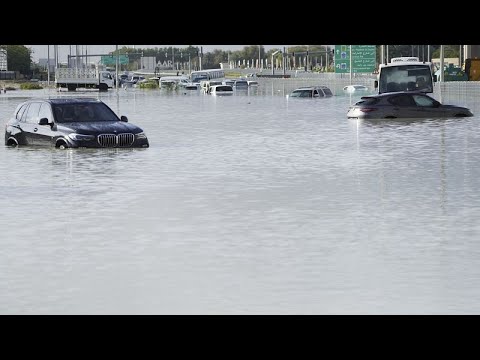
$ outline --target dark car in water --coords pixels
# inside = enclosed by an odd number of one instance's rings
[[[57,99],[30,99],[17,106],[11,119],[7,122],[5,130],[5,145],[10,146],[25,145],[50,146],[58,148],[76,148],[80,147],[97,148],[144,148],[149,147],[149,142],[143,130],[134,124],[129,123],[126,116],[118,117],[110,107],[100,100],[92,98],[59,98]]]
[[[351,106],[347,113],[347,118],[366,119],[384,119],[407,118],[429,118],[462,117],[468,117],[473,116],[472,112],[467,108],[454,105],[447,105],[443,104],[422,92],[404,92],[402,91],[361,97],[361,100]]]

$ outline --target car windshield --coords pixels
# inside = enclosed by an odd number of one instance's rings
[[[308,89],[304,90],[296,90],[292,92],[291,97],[312,97],[312,91]]]
[[[53,104],[53,108],[55,115],[56,122],[60,123],[73,122],[83,122],[106,121],[120,121],[116,115],[106,104],[100,103],[66,103],[64,104]]]
[[[333,95],[332,91],[328,88],[323,88],[323,91],[326,96],[331,96]]]

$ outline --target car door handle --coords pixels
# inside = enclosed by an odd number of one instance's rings
[[[38,130],[38,128],[34,128],[34,132],[37,132]]]

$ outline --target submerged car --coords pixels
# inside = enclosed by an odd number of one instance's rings
[[[422,92],[393,92],[361,97],[361,100],[354,104],[349,110],[347,114],[347,118],[366,119],[383,119],[406,118],[426,118],[449,117],[466,117],[473,116],[472,112],[467,108],[453,105],[445,105]]]
[[[50,146],[58,148],[76,148],[80,147],[99,148],[126,148],[149,147],[149,142],[143,130],[134,124],[129,123],[126,116],[118,117],[110,107],[100,100],[92,98],[59,98],[57,99],[33,99],[25,101],[17,106],[11,119],[7,122],[5,130],[5,145],[9,146],[26,145],[37,145]]]
[[[297,97],[306,98],[311,98],[328,97],[333,96],[333,94],[331,90],[326,86],[313,86],[309,87],[304,87],[296,89],[288,96],[295,98]]]
[[[219,96],[222,95],[233,95],[233,90],[232,86],[226,85],[214,85],[209,88],[208,94]]]
[[[344,93],[345,92],[350,93],[362,91],[365,92],[369,90],[369,89],[367,86],[363,85],[348,85],[343,88]]]

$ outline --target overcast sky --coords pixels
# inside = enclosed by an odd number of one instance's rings
[[[107,54],[110,52],[115,50],[116,45],[80,45],[80,50],[84,55],[86,50],[87,55],[92,54]],[[47,58],[48,50],[48,45],[24,45],[27,47],[33,49],[32,56],[34,62],[38,62],[38,58]],[[203,52],[210,52],[215,49],[228,50],[242,50],[246,45],[191,45],[194,46],[203,46]],[[59,62],[67,62],[67,57],[70,53],[70,45],[58,45],[59,58]],[[124,46],[141,48],[169,47],[173,45],[118,45],[119,49]],[[282,48],[283,46],[287,47],[290,45],[263,45],[267,51],[273,48]],[[50,57],[52,60],[54,56],[53,49],[53,45],[50,45]],[[184,48],[189,46],[187,45],[174,45],[172,46],[178,48]],[[74,45],[72,45],[72,55],[74,55]]]

